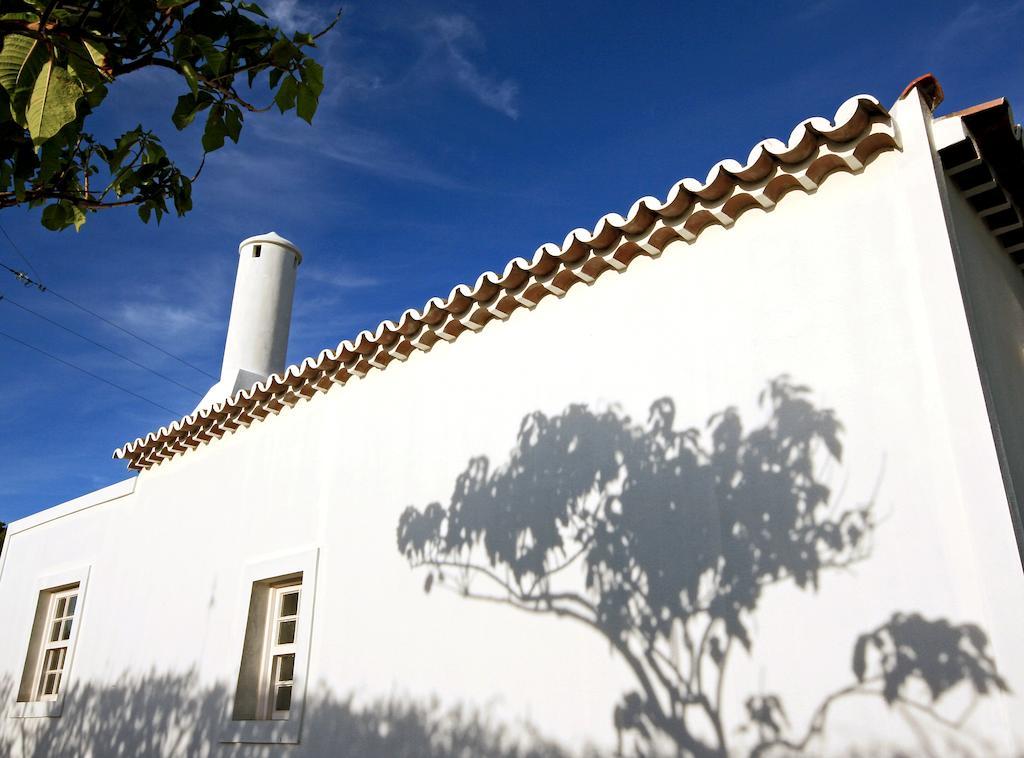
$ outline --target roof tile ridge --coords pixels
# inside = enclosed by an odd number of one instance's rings
[[[377,351],[386,335],[411,335],[427,327],[441,326],[471,310],[474,302],[488,303],[501,292],[525,288],[529,280],[556,273],[562,264],[574,264],[617,245],[624,236],[646,233],[659,221],[675,219],[722,200],[742,186],[765,181],[781,165],[795,167],[808,160],[819,148],[819,139],[839,146],[865,136],[874,121],[890,118],[887,111],[874,96],[860,94],[843,101],[832,120],[818,116],[802,120],[794,127],[786,144],[773,137],[754,144],[745,163],[727,157],[711,167],[704,182],[689,177],[676,182],[668,190],[664,201],[645,195],[634,202],[625,216],[614,212],[602,215],[590,230],[581,227],[571,230],[560,245],[550,242],[538,246],[529,260],[517,256],[508,261],[501,273],[485,269],[472,285],[461,283],[454,286],[446,298],[432,296],[420,310],[409,308],[396,321],[382,320],[373,331],[362,330],[353,338],[340,341],[335,349],[326,348],[300,362],[234,393],[231,397],[126,444],[114,452],[114,458],[121,458],[214,416],[224,414],[290,388],[290,380],[301,379],[307,372],[320,370],[325,364],[344,364],[361,356],[368,359]],[[459,331],[444,338],[454,339]]]

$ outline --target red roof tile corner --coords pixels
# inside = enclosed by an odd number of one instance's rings
[[[927,73],[914,79],[907,85],[899,96],[898,100],[904,100],[913,90],[918,89],[925,101],[930,111],[934,112],[944,99],[944,93],[942,88],[936,77],[931,73]]]

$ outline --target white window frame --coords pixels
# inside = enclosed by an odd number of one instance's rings
[[[48,605],[42,630],[41,643],[34,678],[35,684],[33,690],[32,701],[56,701],[64,683],[64,676],[70,663],[68,656],[71,637],[77,627],[79,603],[79,586],[75,584],[67,588],[55,590],[48,593]],[[54,693],[47,693],[45,685],[51,671],[56,678]],[[58,657],[58,664],[54,667],[48,667],[47,661],[52,651]]]
[[[313,548],[248,564],[243,570],[239,587],[232,650],[238,657],[231,684],[238,682],[242,670],[246,634],[254,586],[282,577],[280,582],[273,581],[269,588],[271,602],[264,623],[256,719],[234,719],[235,697],[230,698],[224,713],[224,724],[220,741],[226,743],[294,744],[300,743],[310,653],[319,548]],[[283,645],[272,644],[274,628],[281,619],[277,617],[281,590],[298,584],[301,588],[297,611],[294,642]],[[271,692],[277,685],[272,681],[274,656],[294,654],[290,709],[286,712],[274,712]],[[295,579],[301,573],[301,580]]]
[[[277,690],[281,687],[291,687],[294,694],[294,665],[296,653],[296,639],[302,607],[302,596],[303,584],[301,579],[291,579],[272,586],[269,590],[269,602],[263,646],[264,654],[260,669],[259,692],[257,713],[260,720],[288,720],[292,708],[280,710],[276,709]],[[277,659],[292,655],[293,664],[291,680],[279,679],[280,665]],[[285,614],[281,611],[284,596],[293,593],[299,594],[297,610],[295,614]],[[292,641],[283,643],[279,638],[279,624],[291,622],[295,624]]]
[[[70,688],[76,648],[84,618],[85,603],[90,567],[85,567],[40,577],[35,584],[33,608],[37,609],[41,599],[45,597],[46,607],[41,618],[34,617],[26,624],[28,645],[25,655],[25,663],[22,674],[22,685],[14,691],[15,700],[8,712],[8,717],[19,718],[59,717],[62,713],[66,695]],[[60,596],[66,597],[71,594],[77,595],[75,611],[71,620],[70,634],[67,640],[49,641],[50,631],[55,620],[54,613]],[[48,696],[43,693],[44,674],[43,667],[49,650],[61,648],[65,651],[57,692]],[[21,699],[24,687],[30,687],[30,693],[27,699]]]

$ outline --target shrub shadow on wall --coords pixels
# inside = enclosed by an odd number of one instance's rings
[[[321,693],[309,696],[300,745],[232,745],[219,743],[230,694],[225,686],[201,686],[195,674],[151,674],[142,676],[123,676],[115,683],[72,686],[68,692],[63,715],[55,719],[5,719],[0,730],[0,755],[24,758],[205,758],[209,756],[244,756],[248,758],[274,758],[297,755],[331,758],[611,758],[610,754],[591,747],[577,752],[546,738],[528,723],[510,724],[490,710],[464,705],[444,706],[435,698],[418,699],[398,696],[361,701],[351,695],[344,697]],[[878,746],[862,753],[840,753],[850,758],[910,758],[921,753],[905,753]],[[675,758],[686,754],[676,750],[645,749],[636,753],[647,758]],[[8,691],[9,682],[0,682],[0,692]]]
[[[772,586],[784,583],[814,593],[828,574],[868,559],[877,524],[872,501],[840,508],[821,471],[842,461],[842,425],[831,410],[816,407],[809,389],[782,377],[770,381],[759,399],[765,417],[746,429],[735,407],[711,415],[704,430],[676,427],[676,404],[668,397],[653,403],[647,423],[637,424],[614,408],[599,413],[575,404],[556,417],[534,412],[525,417],[508,461],[494,468],[485,456],[473,459],[457,479],[449,504],[406,509],[397,527],[398,546],[412,566],[425,572],[425,590],[439,585],[467,598],[503,604],[531,613],[552,615],[584,626],[607,641],[631,671],[637,688],[624,694],[611,716],[618,735],[618,754],[650,755],[660,745],[686,756],[725,756],[736,738],[723,719],[723,697],[730,660],[738,649],[753,650],[753,616]],[[939,703],[952,690],[969,690],[975,698],[1008,689],[989,653],[987,636],[978,626],[898,611],[860,636],[852,653],[851,684],[824,696],[810,723],[801,729],[790,724],[780,695],[754,692],[746,699],[746,741],[754,755],[808,751],[825,732],[829,710],[837,701],[855,696],[875,696],[925,733],[957,733],[963,724],[941,713]]]
[[[509,725],[487,710],[462,705],[444,707],[436,698],[418,699],[396,696],[357,703],[356,698],[313,693],[307,700],[300,746],[259,744],[241,745],[220,744],[230,696],[226,686],[202,687],[194,674],[154,674],[122,678],[117,684],[72,686],[68,691],[62,716],[55,719],[7,719],[0,733],[0,755],[33,758],[130,756],[134,758],[233,755],[257,758],[295,754],[355,758],[567,758],[572,754],[541,735],[529,724]]]

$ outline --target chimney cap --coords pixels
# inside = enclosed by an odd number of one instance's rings
[[[302,263],[302,253],[295,244],[279,235],[273,231],[253,236],[245,239],[239,245],[239,254],[245,246],[257,243],[263,243],[274,244],[291,250],[295,255],[298,263]]]

